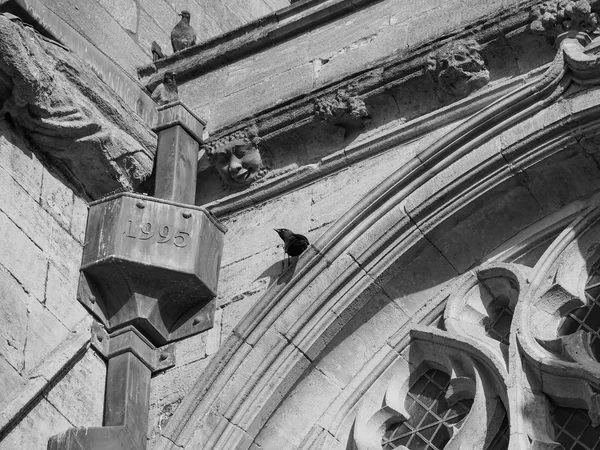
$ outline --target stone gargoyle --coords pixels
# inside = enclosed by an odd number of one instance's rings
[[[84,63],[62,45],[44,37],[14,16],[0,13],[0,117],[8,119],[84,196],[93,199],[115,190],[131,190],[151,174],[153,157],[156,147],[156,137],[147,125]]]

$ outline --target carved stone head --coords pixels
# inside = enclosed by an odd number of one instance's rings
[[[438,91],[458,97],[463,97],[484,86],[489,82],[489,72],[484,61],[479,52],[479,45],[473,40],[453,42],[441,48],[428,57],[427,71],[433,79]]]
[[[252,139],[234,135],[231,140],[222,140],[211,146],[207,147],[207,153],[210,164],[216,169],[224,183],[230,187],[244,187],[263,177],[266,172],[258,146],[258,138]]]

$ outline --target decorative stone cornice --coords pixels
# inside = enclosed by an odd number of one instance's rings
[[[142,118],[134,113],[89,67],[61,45],[44,37],[13,16],[0,15],[0,99],[1,113],[10,117],[11,121],[24,133],[39,151],[47,157],[81,193],[93,199],[115,190],[132,190],[152,172],[152,160],[156,145],[156,137]]]

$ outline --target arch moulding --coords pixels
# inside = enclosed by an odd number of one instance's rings
[[[358,405],[368,409],[367,393],[393,369],[409,340],[409,331],[435,322],[440,316],[449,293],[440,287],[430,301],[413,310],[391,285],[425,267],[432,254],[441,266],[429,271],[431,286],[448,286],[452,279],[465,280],[474,273],[469,271],[483,263],[520,261],[545,246],[577,215],[598,203],[595,194],[600,186],[600,89],[594,86],[598,80],[600,61],[587,34],[566,35],[556,56],[546,72],[471,116],[442,138],[416,156],[356,204],[303,253],[294,269],[286,271],[240,322],[168,423],[154,448],[162,450],[187,449],[254,449],[277,448],[269,445],[269,424],[287,399],[330,353],[332,340],[344,337],[344,328],[360,311],[373,306],[375,297],[383,303],[396,301],[405,313],[405,320],[383,337],[381,347],[330,401],[300,419],[302,432],[287,438],[287,448],[319,449],[346,448]]]

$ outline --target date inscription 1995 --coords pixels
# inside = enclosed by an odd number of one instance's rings
[[[157,226],[149,222],[137,225],[133,225],[133,221],[129,220],[128,230],[124,232],[127,237],[142,240],[152,240],[160,244],[165,244],[170,242],[177,247],[186,247],[189,243],[190,233],[185,231],[179,230],[175,231],[175,229],[168,225],[161,225]]]

